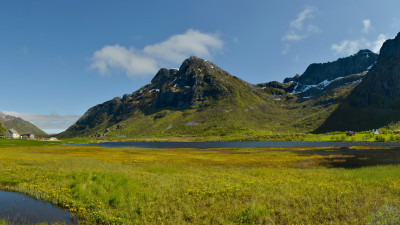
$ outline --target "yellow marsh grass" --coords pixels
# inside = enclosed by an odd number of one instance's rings
[[[4,189],[22,192],[44,200],[50,201],[79,215],[81,224],[103,223],[108,224],[320,224],[362,224],[379,219],[379,215],[385,215],[390,219],[397,218],[400,196],[400,168],[396,166],[380,166],[358,169],[330,169],[321,167],[324,157],[312,154],[302,155],[287,151],[283,148],[259,148],[181,149],[146,149],[124,148],[105,148],[93,146],[15,146],[0,148],[0,186]],[[291,148],[295,150],[310,150],[310,148]],[[381,213],[380,209],[389,209],[393,211]]]

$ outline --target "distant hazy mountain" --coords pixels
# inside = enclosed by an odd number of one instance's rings
[[[0,123],[1,123],[4,130],[10,129],[14,129],[15,130],[20,134],[28,133],[32,133],[36,135],[37,136],[47,136],[47,134],[43,131],[31,123],[22,119],[21,118],[8,115],[6,115],[0,111]]]

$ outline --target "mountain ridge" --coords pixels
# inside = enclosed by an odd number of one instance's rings
[[[15,117],[10,115],[7,115],[0,111],[0,122],[5,131],[9,129],[13,129],[17,131],[19,134],[28,133],[32,133],[37,136],[47,136],[48,134],[43,131],[30,122],[26,121],[19,117]]]
[[[314,94],[312,98],[307,99],[291,94],[295,85],[294,83],[288,83],[272,82],[254,85],[240,79],[230,74],[209,61],[192,56],[184,61],[179,69],[160,69],[150,82],[131,94],[126,94],[90,108],[75,124],[59,135],[60,138],[92,135],[97,136],[131,137],[146,136],[179,136],[183,135],[198,136],[215,136],[222,135],[243,137],[254,135],[270,135],[275,132],[304,131],[310,132],[321,124],[323,120],[339,103],[347,92],[343,90],[352,89],[357,84],[334,81],[330,87],[331,93],[337,97],[332,98],[320,92]],[[285,118],[285,114],[291,115]]]
[[[185,60],[179,69],[160,69],[149,83],[131,94],[126,94],[90,108],[75,124],[59,135],[59,137],[96,136],[119,137],[123,138],[130,137],[199,136],[240,138],[247,137],[265,137],[280,133],[296,132],[300,133],[333,131],[354,128],[354,126],[342,126],[355,118],[366,118],[357,116],[358,111],[345,111],[350,107],[356,108],[364,105],[361,111],[376,114],[375,124],[370,123],[366,128],[386,125],[390,122],[400,121],[400,86],[400,56],[400,51],[392,49],[400,48],[397,40],[400,35],[394,40],[385,41],[380,56],[368,50],[361,50],[356,54],[326,63],[311,64],[302,75],[285,79],[283,83],[275,81],[258,84],[250,84],[230,74],[213,63],[193,56]],[[392,118],[381,123],[382,117]],[[387,100],[386,96],[396,96],[396,98]],[[384,74],[385,79],[380,79],[380,74]],[[335,125],[329,129],[329,123]],[[377,112],[383,109],[384,113]]]

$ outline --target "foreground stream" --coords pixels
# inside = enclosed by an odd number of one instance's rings
[[[56,223],[65,224],[76,224],[76,221],[73,220],[69,211],[61,209],[55,206],[50,203],[41,201],[27,196],[23,194],[5,191],[0,191],[0,219],[5,220],[13,224],[32,224],[43,223],[52,224]]]

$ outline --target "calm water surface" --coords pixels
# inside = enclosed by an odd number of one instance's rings
[[[98,145],[105,147],[127,147],[150,148],[224,148],[263,147],[287,147],[287,149],[281,149],[278,151],[287,151],[294,152],[300,155],[320,155],[324,157],[323,164],[328,167],[353,168],[381,165],[400,165],[400,142],[300,142],[278,141],[256,141],[254,142],[109,142],[99,143]],[[298,150],[292,148],[295,147],[322,147],[322,149]],[[360,146],[375,147],[372,149],[358,148],[349,148],[352,147],[356,147]],[[389,148],[385,148],[379,149],[379,147],[391,147]]]
[[[27,196],[19,193],[10,192],[6,191],[0,191],[0,219],[4,219],[12,223],[17,224],[32,224],[43,223],[52,224],[56,223],[65,224],[76,224],[76,221],[73,220],[69,211],[63,210],[55,206],[50,203],[41,201]]]
[[[226,142],[105,142],[95,144],[104,147],[129,147],[152,148],[211,148],[234,147],[340,147],[363,146],[369,146],[392,147],[400,147],[400,142],[302,142],[280,141],[245,141],[241,142],[235,141],[228,141]]]

